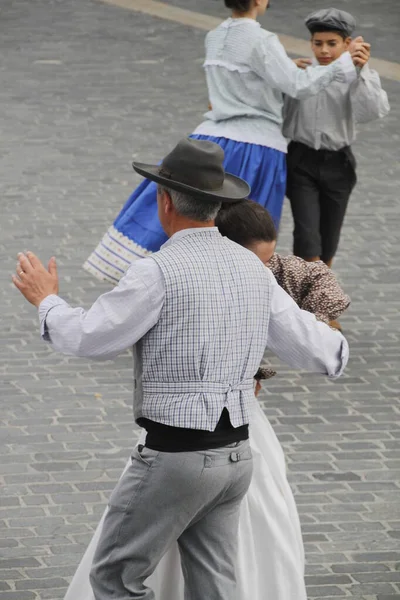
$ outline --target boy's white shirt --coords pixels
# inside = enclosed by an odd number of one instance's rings
[[[301,100],[285,97],[283,133],[285,137],[291,140],[303,143],[315,149],[338,150],[353,143],[356,137],[355,124],[369,122],[385,116],[389,113],[390,108],[386,92],[382,88],[378,73],[370,68],[367,62],[361,69],[357,69],[358,75],[356,80],[350,84],[338,81],[334,81],[325,89],[314,96]],[[320,66],[314,57],[312,64],[309,68]]]

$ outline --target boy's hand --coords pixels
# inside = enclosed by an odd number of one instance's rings
[[[348,50],[350,53],[351,54],[355,51],[360,44],[364,43],[364,38],[361,36],[355,37],[357,38],[352,39],[349,45]]]
[[[361,48],[357,49],[352,55],[353,62],[355,66],[362,68],[368,61],[370,57],[370,48],[371,48],[370,44],[366,43],[362,43]]]
[[[312,64],[312,60],[308,58],[296,58],[298,59],[293,59],[293,61],[296,65],[298,68],[305,69]]]
[[[371,47],[369,43],[364,42],[364,38],[362,36],[358,36],[358,37],[351,41],[348,49],[350,53],[353,60],[354,65],[358,67],[363,67],[368,61],[370,57],[370,49]]]

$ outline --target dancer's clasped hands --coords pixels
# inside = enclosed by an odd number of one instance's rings
[[[371,46],[369,43],[365,42],[363,36],[358,36],[350,43],[349,50],[351,56],[353,60],[354,66],[362,68],[368,61],[370,57],[371,50]]]

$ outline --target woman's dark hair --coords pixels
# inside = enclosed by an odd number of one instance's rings
[[[225,6],[230,9],[234,10],[240,13],[241,12],[245,12],[249,11],[252,5],[252,0],[225,0]]]
[[[268,211],[259,204],[250,200],[245,200],[232,204],[223,204],[215,219],[215,223],[222,235],[239,244],[245,247],[249,247],[254,243],[259,241],[272,242],[276,241],[277,237],[276,229],[272,219]]]

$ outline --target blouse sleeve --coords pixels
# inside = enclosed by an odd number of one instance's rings
[[[316,94],[334,80],[350,83],[356,80],[357,74],[349,52],[345,52],[336,60],[327,66],[320,66],[310,69],[299,69],[289,57],[277,36],[264,31],[265,35],[261,37],[254,46],[253,57],[254,71],[272,87],[294,98],[302,99]]]
[[[276,278],[279,285],[293,298],[300,308],[314,314],[318,319],[327,323],[338,318],[350,305],[350,297],[345,294],[332,271],[322,261],[312,262],[307,262],[300,258],[292,255],[285,257],[275,254],[272,258],[269,265]]]

